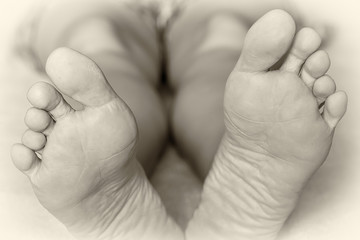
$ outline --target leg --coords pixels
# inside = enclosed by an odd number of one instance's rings
[[[195,209],[199,204],[202,187],[200,181],[191,168],[178,154],[176,150],[170,145],[165,152],[152,177],[151,182],[163,201],[168,212],[179,225],[183,229],[185,229],[194,212]]]
[[[273,10],[262,17],[253,25],[247,34],[241,55],[227,82],[224,101],[225,121],[225,133],[215,158],[213,166],[205,182],[201,203],[187,229],[187,238],[192,239],[199,239],[205,235],[207,239],[275,239],[283,224],[294,208],[302,189],[309,179],[325,160],[330,148],[335,127],[346,111],[347,98],[345,92],[335,92],[335,85],[332,79],[325,74],[329,67],[329,60],[326,52],[318,50],[322,38],[311,28],[302,28],[295,37],[295,23],[290,15],[280,10]],[[281,58],[285,59],[278,70],[270,70]],[[321,103],[325,101],[325,108]]]
[[[209,3],[209,1],[198,1],[193,4],[188,4],[181,14],[167,29],[166,40],[168,56],[168,72],[170,84],[175,93],[173,108],[172,123],[172,129],[177,146],[186,158],[190,159],[198,174],[204,179],[209,171],[214,156],[224,131],[223,116],[223,96],[226,80],[237,59],[242,47],[242,42],[248,28],[247,23],[242,21],[232,6],[228,4]]]
[[[113,88],[127,104],[134,114],[139,128],[138,159],[148,175],[152,172],[154,166],[162,150],[167,134],[167,121],[161,101],[157,93],[157,89],[159,81],[160,55],[154,19],[149,12],[139,14],[140,7],[133,3],[120,4],[109,1],[56,1],[50,4],[40,20],[34,48],[43,64],[45,64],[47,58],[54,49],[64,46],[69,47],[82,53],[89,57],[99,65]],[[57,21],[63,19],[66,14],[64,21]]]

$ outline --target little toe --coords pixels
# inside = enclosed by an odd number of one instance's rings
[[[54,121],[46,111],[36,108],[30,108],[27,112],[24,120],[26,125],[33,131],[38,132],[42,132],[47,135],[50,133],[53,127],[54,123]]]
[[[325,104],[323,115],[323,118],[328,125],[333,130],[344,115],[346,111],[347,105],[347,96],[345,92],[339,91],[331,95],[326,99]]]
[[[55,121],[63,117],[74,110],[71,107],[64,99],[60,93],[51,85],[47,83],[43,82],[38,82],[30,88],[27,96],[30,103],[35,107],[49,112]]]
[[[314,96],[317,98],[318,104],[322,104],[325,100],[328,97],[336,91],[336,86],[335,82],[330,76],[326,75],[323,76],[319,78],[314,82],[313,91]]]
[[[45,145],[46,143],[46,138],[44,134],[30,130],[26,130],[28,131],[25,131],[22,137],[22,142],[24,145],[32,150],[37,151],[41,150]]]
[[[107,81],[103,73],[94,61],[78,52],[68,48],[59,48],[52,53],[49,57],[46,64],[46,70],[50,78],[61,92],[79,102],[85,106],[94,107],[103,105],[118,97]]]
[[[292,42],[295,32],[295,23],[293,19],[289,14],[282,10],[277,9],[269,12],[259,19],[249,30],[246,36],[243,49],[239,60],[236,66],[236,70],[244,72],[255,72],[266,71],[281,59],[288,50]]]
[[[12,146],[11,153],[12,160],[15,166],[21,171],[28,175],[29,174],[36,170],[40,163],[40,159],[37,156],[35,152],[22,144],[16,144]]]
[[[312,54],[306,61],[301,71],[301,77],[306,85],[307,85],[311,90],[313,86],[316,79],[324,75],[329,69],[331,64],[329,56],[327,52],[322,50],[319,50]]]
[[[321,37],[316,31],[311,28],[302,28],[296,35],[292,46],[289,53],[280,69],[286,71],[293,72],[299,74],[300,70],[308,57],[313,53],[320,47],[321,43]]]

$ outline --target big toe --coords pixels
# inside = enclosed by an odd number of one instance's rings
[[[68,48],[60,48],[51,53],[47,61],[46,70],[48,75],[61,92],[86,106],[94,107],[103,105],[118,97],[117,95],[108,83],[103,73],[94,61],[78,52]]]
[[[281,59],[283,55],[287,52],[290,47],[294,37],[296,27],[293,18],[286,12],[282,10],[272,10],[259,19],[250,29],[247,34],[241,56],[236,66],[239,71],[250,72],[266,71]]]

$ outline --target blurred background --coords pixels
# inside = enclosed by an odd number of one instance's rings
[[[329,38],[325,47],[331,56],[332,62],[330,73],[336,81],[338,89],[344,90],[348,93],[349,101],[348,112],[336,131],[333,147],[326,162],[311,180],[303,193],[297,208],[288,221],[281,235],[281,239],[292,240],[349,240],[360,239],[360,230],[358,226],[360,221],[360,134],[360,32],[360,3],[356,0],[331,1],[323,0],[287,0],[306,26],[313,26],[321,31]],[[0,0],[0,153],[0,239],[15,240],[72,239],[64,227],[45,210],[40,205],[34,195],[30,185],[25,176],[16,170],[11,161],[9,152],[12,144],[21,140],[22,132],[26,129],[23,119],[25,112],[29,106],[26,99],[26,91],[34,82],[45,79],[15,54],[13,46],[15,42],[26,40],[26,34],[19,34],[19,25],[29,20],[25,17],[36,9],[38,0]]]

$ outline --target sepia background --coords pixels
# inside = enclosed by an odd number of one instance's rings
[[[332,66],[329,72],[337,82],[338,89],[344,90],[348,93],[349,101],[348,112],[336,131],[333,147],[326,162],[311,180],[303,193],[297,208],[288,221],[280,239],[301,240],[349,240],[360,239],[360,121],[360,15],[360,3],[356,0],[331,1],[323,0],[289,0],[295,7],[300,17],[305,19],[305,24],[317,26],[323,24],[327,26],[327,35],[330,39],[325,46],[332,59]],[[13,240],[72,239],[64,227],[45,210],[38,202],[32,191],[31,187],[25,176],[16,170],[11,161],[9,152],[12,144],[20,141],[21,133],[26,129],[23,119],[26,110],[29,106],[26,99],[26,92],[30,86],[45,77],[38,74],[16,55],[13,48],[14,42],[21,41],[24,36],[18,34],[19,24],[24,21],[24,17],[33,10],[37,0],[0,0],[0,155],[0,239]]]

